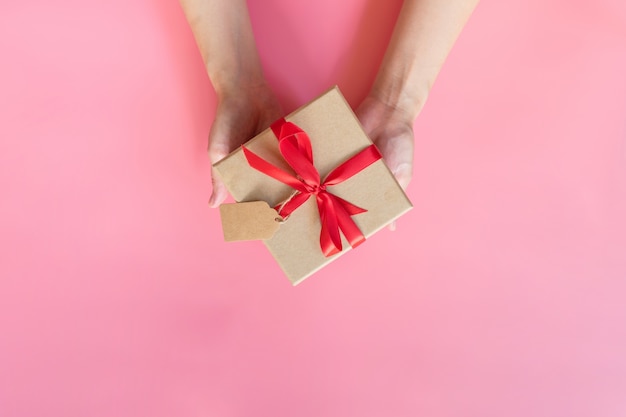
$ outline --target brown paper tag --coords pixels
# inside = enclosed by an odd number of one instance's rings
[[[246,202],[220,205],[220,211],[223,231],[225,241],[258,240],[263,240],[270,239],[276,232],[280,225],[281,218],[276,211],[272,208],[264,201],[254,201],[252,202]]]

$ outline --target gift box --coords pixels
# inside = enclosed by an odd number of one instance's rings
[[[290,281],[295,285],[362,242],[412,208],[411,203],[383,161],[338,88],[334,87],[314,100],[274,124],[213,166],[236,202],[264,201],[275,208],[280,225],[272,237],[263,241]]]

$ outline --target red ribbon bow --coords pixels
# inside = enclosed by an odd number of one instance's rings
[[[341,183],[380,159],[381,155],[377,148],[372,144],[331,171],[323,181],[320,180],[320,175],[313,163],[313,157],[310,139],[306,133],[296,125],[281,119],[270,126],[279,141],[279,149],[286,162],[292,167],[296,175],[286,172],[266,161],[243,146],[243,152],[250,166],[255,169],[291,187],[296,190],[296,194],[284,203],[279,204],[276,208],[283,217],[287,217],[307,200],[311,195],[315,195],[321,220],[320,246],[326,257],[342,252],[342,244],[339,231],[341,231],[354,249],[366,239],[350,216],[368,211],[344,200],[328,191],[327,187]]]

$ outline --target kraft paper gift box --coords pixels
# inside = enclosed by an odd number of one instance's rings
[[[310,139],[313,163],[323,182],[325,177],[343,163],[372,145],[353,112],[336,86],[319,97],[284,118],[304,131]],[[290,186],[252,167],[249,158],[253,154],[299,179],[281,153],[276,133],[270,127],[245,144],[246,151],[241,147],[213,166],[236,202],[265,201],[272,207],[280,208],[281,204],[297,198],[298,192]],[[271,238],[263,241],[290,281],[295,285],[348,251],[351,247],[345,236],[341,232],[341,252],[327,257],[321,247],[320,237],[322,226],[316,195],[312,195],[289,215]],[[409,200],[381,158],[336,185],[329,185],[326,191],[366,211],[350,217],[366,239],[412,208]]]

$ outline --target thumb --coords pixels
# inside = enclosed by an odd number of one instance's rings
[[[390,150],[387,146],[385,150],[387,155],[386,160],[391,172],[394,176],[402,189],[406,190],[411,180],[413,171],[413,147],[412,132],[410,138],[411,145],[408,144],[409,139],[400,140],[400,144],[395,144],[397,145]],[[397,227],[396,220],[389,225],[389,230],[395,231]]]
[[[408,162],[403,162],[393,168],[391,167],[391,171],[394,176],[403,190],[406,190],[411,180],[412,176],[412,161]],[[397,229],[397,224],[394,220],[389,226],[389,230],[394,231]]]
[[[414,140],[413,132],[411,126],[407,127],[391,134],[387,133],[382,135],[375,142],[382,154],[384,159],[390,170],[402,188],[406,189],[411,180],[413,171],[413,162]]]
[[[392,172],[402,189],[406,190],[411,180],[412,176],[412,163],[404,162],[394,168],[392,168]]]
[[[209,136],[208,155],[212,165],[218,162],[227,156],[230,152],[229,130],[227,125],[220,119],[216,118],[211,128]],[[225,186],[217,174],[215,168],[212,167],[211,171],[212,187],[212,193],[209,200],[209,206],[213,208],[218,207],[226,198],[228,193]]]

